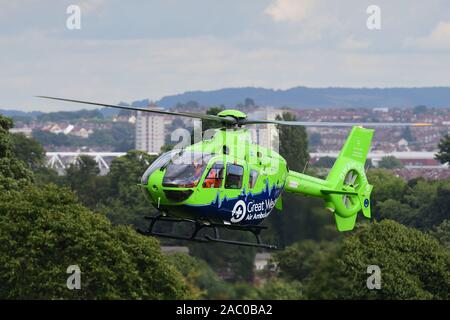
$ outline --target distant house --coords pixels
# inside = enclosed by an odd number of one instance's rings
[[[255,271],[261,271],[265,269],[267,269],[269,262],[271,258],[271,254],[269,253],[257,253],[254,260],[254,267]]]
[[[70,134],[73,129],[74,129],[74,125],[68,124],[70,125],[68,125],[64,128],[62,132],[66,135]]]
[[[91,133],[92,135],[93,131],[92,129],[79,128],[75,128],[77,129],[72,130],[70,134],[76,136],[83,138],[88,138]]]
[[[269,253],[258,253],[255,255],[254,264],[253,281],[254,285],[259,285],[265,282],[269,278],[274,277],[277,271],[276,265],[271,262],[272,255]]]

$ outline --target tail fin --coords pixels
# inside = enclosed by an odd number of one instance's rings
[[[333,166],[326,180],[329,188],[321,191],[325,195],[326,207],[334,213],[338,231],[345,231],[352,230],[356,221],[357,214],[361,209],[364,216],[370,218],[371,214],[370,207],[370,196],[373,186],[368,183],[365,171],[365,164],[367,155],[369,151],[374,130],[354,126]]]

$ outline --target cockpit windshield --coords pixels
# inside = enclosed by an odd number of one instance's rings
[[[207,154],[188,152],[183,152],[174,156],[167,165],[165,174],[163,180],[163,186],[168,187],[178,187],[189,188],[197,186],[198,183],[207,164],[211,158],[211,154]]]
[[[144,185],[147,185],[148,181],[150,175],[158,169],[159,169],[168,163],[171,158],[178,152],[180,152],[177,150],[172,150],[163,154],[154,161],[148,168],[143,175],[141,179],[141,183]]]

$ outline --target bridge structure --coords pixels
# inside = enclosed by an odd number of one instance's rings
[[[106,174],[109,170],[111,161],[115,158],[126,155],[126,152],[89,152],[78,151],[74,152],[46,152],[47,163],[47,167],[53,168],[60,174],[64,174],[65,170],[72,164],[76,164],[79,160],[79,156],[87,156],[93,158],[97,164],[100,170],[100,174]],[[158,155],[155,153],[150,153],[150,155]]]

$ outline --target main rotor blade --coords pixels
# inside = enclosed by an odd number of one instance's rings
[[[232,124],[237,122],[235,119],[228,117],[221,117],[213,115],[202,114],[198,113],[174,112],[162,110],[158,110],[143,108],[114,105],[95,102],[84,101],[46,96],[38,96],[36,97],[41,98],[70,102],[84,104],[121,109],[126,110],[148,112],[169,115],[177,116],[181,116],[206,120],[210,120],[224,123],[228,123]]]
[[[326,122],[299,121],[268,120],[259,120],[245,119],[240,121],[240,124],[244,125],[253,124],[272,124],[294,126],[322,127],[351,127],[355,126],[372,127],[387,127],[410,126],[418,127],[425,126],[432,126],[432,123],[410,123],[388,122]]]

